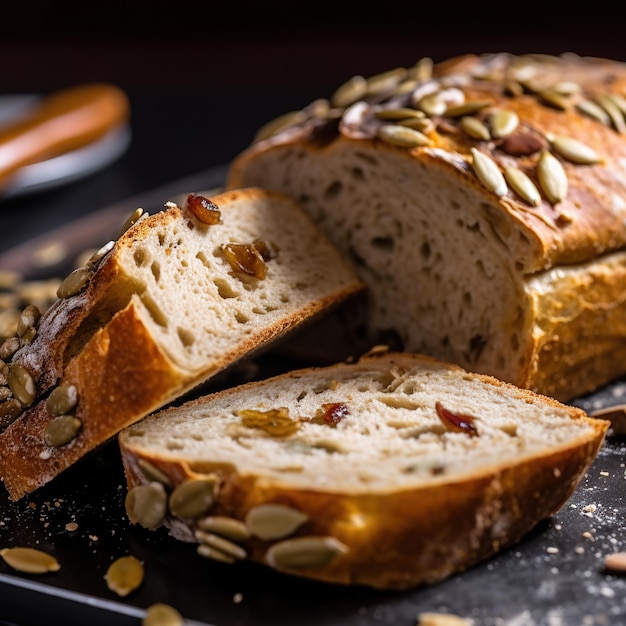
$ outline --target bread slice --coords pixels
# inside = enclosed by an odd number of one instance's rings
[[[208,395],[151,416],[120,433],[119,442],[128,484],[126,508],[130,521],[152,529],[164,523],[176,539],[198,543],[198,554],[226,562],[248,558],[290,574],[333,583],[400,589],[436,582],[471,566],[517,542],[540,521],[556,512],[572,494],[603,442],[609,422],[587,416],[582,410],[423,355],[380,351],[367,355],[356,362],[304,369]]]
[[[458,57],[433,65],[424,62],[368,78],[356,76],[333,94],[263,128],[253,144],[234,159],[228,172],[228,188],[258,184],[285,192],[299,200],[344,253],[352,259],[369,288],[369,344],[390,343],[398,349],[426,353],[567,402],[626,373],[626,360],[614,357],[626,349],[626,228],[626,178],[623,165],[626,155],[626,64],[607,59],[503,54]]]
[[[97,252],[87,266],[73,272],[60,287],[60,299],[38,320],[31,310],[14,339],[22,347],[11,357],[5,344],[3,372],[14,395],[3,404],[5,421],[13,420],[0,435],[0,476],[14,501],[47,482],[92,449],[113,437],[120,429],[177,398],[235,362],[264,348],[296,327],[364,289],[353,270],[303,210],[288,196],[256,189],[219,194],[211,199],[191,193],[182,207],[172,203],[151,216],[142,215],[116,240]]]

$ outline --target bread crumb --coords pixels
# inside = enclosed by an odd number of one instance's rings
[[[70,522],[65,525],[65,529],[69,532],[73,532],[77,530],[78,528],[78,524],[75,522]]]
[[[557,547],[547,547],[546,551],[550,554],[558,554],[559,550]]]
[[[420,613],[418,616],[417,626],[471,626],[474,622],[453,614],[441,613],[429,613]]]
[[[243,599],[243,595],[242,594],[238,592],[239,593],[235,593],[233,597],[233,601],[236,605],[237,604],[241,603]]]
[[[610,475],[609,472],[605,471],[600,471],[600,475],[603,476],[608,476]]]
[[[597,508],[596,504],[589,504],[584,507],[583,510],[586,513],[591,513],[595,512]]]
[[[582,536],[587,539],[594,540],[594,538],[592,534],[588,531],[584,531],[586,532],[583,532]]]

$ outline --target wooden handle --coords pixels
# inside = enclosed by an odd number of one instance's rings
[[[22,167],[87,145],[128,120],[130,112],[129,102],[124,92],[115,86],[106,84],[94,83],[67,89],[43,98],[26,117],[22,118],[0,130],[0,187],[7,183],[13,174]]]

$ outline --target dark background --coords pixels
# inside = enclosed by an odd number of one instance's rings
[[[106,169],[68,187],[32,197],[0,201],[0,251],[72,218],[151,188],[229,161],[249,143],[260,125],[278,115],[304,106],[317,97],[329,96],[344,80],[357,73],[367,76],[399,66],[409,66],[425,55],[437,61],[457,54],[507,51],[515,53],[536,52],[556,54],[566,52],[626,60],[624,3],[585,3],[577,8],[567,3],[450,0],[431,2],[285,2],[203,2],[151,0],[95,2],[24,0],[2,6],[0,46],[0,93],[46,93],[85,82],[106,81],[122,87],[131,99],[132,144],[122,158]]]

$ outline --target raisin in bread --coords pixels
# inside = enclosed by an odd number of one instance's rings
[[[3,390],[13,394],[0,407],[5,429],[0,435],[0,476],[13,500],[45,484],[92,449],[115,436],[120,429],[177,398],[244,357],[254,354],[296,327],[361,291],[363,286],[352,269],[307,214],[285,195],[257,189],[224,193],[211,199],[192,193],[182,207],[170,202],[165,209],[149,216],[138,210],[121,236],[104,247],[85,266],[71,273],[59,288],[59,300],[39,319],[31,307],[24,311],[17,335],[2,345],[2,375],[8,385]]]
[[[352,261],[371,290],[366,347],[380,341],[408,351],[426,353],[566,401],[591,391],[626,372],[626,360],[614,357],[626,349],[626,168],[626,65],[609,59],[585,58],[573,54],[516,56],[504,54],[459,57],[433,65],[428,58],[410,68],[401,68],[367,79],[356,75],[329,97],[263,127],[252,145],[232,161],[226,186],[234,188],[257,184],[285,192],[298,199]]]
[[[290,574],[333,583],[400,589],[436,582],[465,569],[520,541],[537,523],[557,511],[570,497],[602,444],[609,423],[547,397],[422,355],[375,351],[354,362],[298,370],[191,400],[181,406],[167,408],[122,431],[118,438],[127,479],[126,509],[131,522],[153,529],[165,524],[176,539],[198,543],[198,554],[228,563],[247,558]]]

